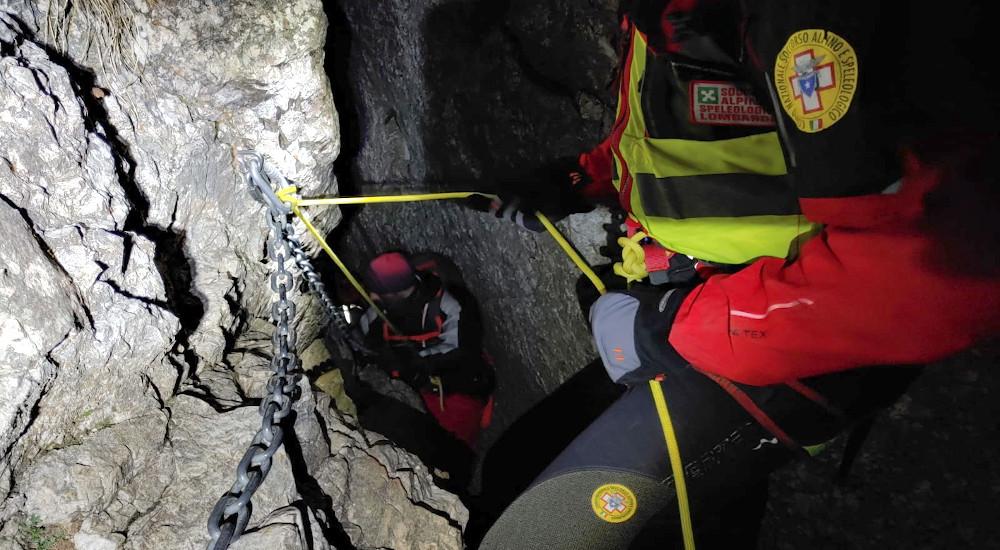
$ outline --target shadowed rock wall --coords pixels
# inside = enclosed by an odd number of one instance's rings
[[[354,190],[368,194],[424,190],[502,190],[511,185],[554,185],[536,172],[556,158],[574,156],[598,143],[610,126],[614,108],[610,90],[616,60],[616,1],[577,2],[391,0],[372,10],[369,2],[346,0],[339,3],[350,39],[350,56],[345,62],[360,138],[350,172]],[[345,238],[345,251],[359,266],[374,252],[395,248],[435,250],[454,258],[481,304],[487,327],[487,348],[497,361],[499,376],[496,432],[595,356],[573,289],[579,273],[546,234],[537,235],[455,204],[422,203],[364,208],[354,219]],[[594,263],[604,261],[596,250],[605,240],[601,225],[609,217],[603,210],[559,225]]]

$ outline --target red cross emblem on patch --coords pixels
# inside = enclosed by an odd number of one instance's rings
[[[635,515],[637,508],[637,501],[633,492],[623,485],[613,483],[600,486],[592,493],[590,501],[593,510],[598,519],[611,523],[621,523],[629,520]]]
[[[622,513],[627,509],[625,496],[618,493],[606,493],[600,498],[603,502],[603,509],[609,513]]]
[[[794,56],[794,68],[795,74],[788,78],[791,82],[794,97],[800,100],[803,108],[803,113],[809,113],[824,110],[820,92],[836,87],[836,78],[833,62],[822,63],[824,56],[815,57],[812,48]]]

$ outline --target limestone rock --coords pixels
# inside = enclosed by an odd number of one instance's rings
[[[172,414],[169,429],[168,444],[163,450],[172,457],[172,463],[159,467],[168,478],[161,488],[157,499],[144,509],[138,509],[139,519],[127,526],[127,548],[202,548],[208,539],[205,527],[211,507],[220,494],[232,485],[235,469],[253,435],[261,424],[257,407],[242,407],[220,415],[205,402],[195,398],[181,395],[171,401]],[[255,505],[251,525],[258,523],[273,509],[282,507],[298,500],[289,457],[283,448],[275,455],[270,473],[254,498]],[[144,488],[135,483],[134,491]]]
[[[392,548],[397,549],[419,548],[460,549],[464,547],[461,534],[468,519],[468,512],[456,497],[435,486],[427,469],[416,457],[391,445],[387,440],[371,432],[364,436],[346,426],[328,407],[322,407],[329,398],[323,398],[318,410],[325,420],[326,434],[330,441],[331,454],[314,472],[317,481],[332,498],[332,511],[355,547],[362,549]],[[358,499],[357,495],[369,495],[368,499]]]
[[[249,550],[279,548],[309,548],[315,550],[328,550],[332,547],[322,538],[317,536],[320,527],[310,509],[301,510],[291,506],[273,511],[260,526],[249,531],[230,547],[234,550]]]
[[[73,2],[0,2],[0,289],[0,495],[0,547],[19,545],[18,518],[37,517],[44,528],[61,531],[79,548],[202,548],[207,540],[206,519],[217,498],[233,484],[237,463],[260,424],[257,403],[265,393],[269,372],[271,299],[264,210],[248,193],[233,153],[254,147],[307,194],[334,192],[332,164],[341,147],[337,115],[324,65],[327,21],[320,0],[217,2]],[[251,531],[242,545],[263,544],[277,548],[321,548],[337,521],[317,505],[338,487],[329,474],[326,484],[309,483],[311,471],[331,461],[331,449],[312,394],[304,386],[293,435],[277,453],[271,473],[254,498]],[[317,338],[323,321],[316,301],[295,289],[295,331],[304,346]],[[460,540],[460,529],[446,522],[436,534],[422,524],[408,542],[442,537]],[[330,209],[313,217],[323,231],[340,221],[339,211]],[[360,492],[349,505],[380,510],[382,505]],[[339,428],[365,449],[363,437],[346,424]],[[382,469],[382,482],[400,484],[397,471]],[[457,518],[465,511],[454,497],[439,495],[450,503]]]

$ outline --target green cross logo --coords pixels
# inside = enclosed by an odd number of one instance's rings
[[[699,87],[698,91],[699,93],[699,102],[706,104],[718,104],[720,95],[718,87]]]

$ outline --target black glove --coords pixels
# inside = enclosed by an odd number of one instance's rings
[[[671,288],[665,292],[661,287],[650,287],[643,285],[634,285],[628,292],[610,292],[601,297],[591,308],[590,317],[595,342],[609,375],[618,383],[628,385],[642,383],[677,368],[687,368],[688,364],[669,343],[668,337],[677,311],[690,290],[689,288]]]
[[[505,219],[533,232],[542,232],[546,229],[537,216],[538,208],[534,205],[532,200],[513,194],[501,193],[499,201],[495,201],[491,206],[491,212],[498,218]],[[564,216],[558,216],[552,221],[557,221]]]
[[[492,214],[498,218],[509,220],[533,232],[543,232],[545,228],[536,215],[536,209],[529,200],[515,194],[502,191],[496,199],[479,195],[474,195],[466,199],[466,203],[471,209]],[[561,219],[559,216],[556,220]]]
[[[491,212],[495,199],[483,195],[475,194],[464,199],[465,205],[474,210],[480,212]]]
[[[540,232],[546,229],[537,217],[536,212],[541,212],[553,222],[561,220],[570,214],[589,211],[593,208],[578,194],[577,189],[588,182],[588,178],[575,159],[563,158],[531,171],[518,179],[499,183],[498,200],[477,195],[466,199],[466,204],[477,211],[493,213],[497,218],[507,219],[531,231]]]
[[[427,360],[418,355],[416,346],[406,344],[385,348],[380,355],[379,365],[390,377],[400,380],[415,388],[421,388],[428,384],[430,374]]]
[[[567,175],[570,184],[573,188],[578,189],[585,187],[590,184],[592,180],[585,170],[577,165],[570,170]]]

